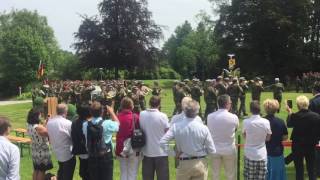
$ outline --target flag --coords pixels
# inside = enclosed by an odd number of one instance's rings
[[[37,78],[40,79],[44,74],[44,65],[40,59],[39,67],[38,65]]]

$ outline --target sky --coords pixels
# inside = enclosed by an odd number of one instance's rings
[[[14,9],[20,9],[37,10],[40,15],[47,17],[49,26],[53,28],[56,37],[61,48],[65,50],[74,51],[74,50],[71,46],[75,41],[74,34],[78,29],[81,23],[81,15],[85,14],[90,16],[98,14],[97,5],[102,0],[0,0],[0,12],[4,11],[8,12]],[[165,40],[169,38],[177,26],[182,24],[186,20],[190,21],[194,27],[197,21],[195,17],[202,9],[209,14],[212,14],[211,5],[208,0],[148,0],[149,4],[149,9],[153,14],[153,18],[158,25],[165,26],[163,30],[164,38],[157,46],[161,46]]]

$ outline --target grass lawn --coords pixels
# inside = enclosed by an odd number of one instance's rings
[[[8,117],[11,121],[13,128],[26,128],[26,118],[28,110],[31,108],[31,103],[27,103],[25,104],[10,105],[4,106],[0,106],[0,115]],[[170,117],[173,111],[174,106],[171,89],[169,89],[171,82],[164,81],[160,81],[160,85],[165,85],[161,87],[167,87],[168,89],[165,89],[162,95],[162,111],[166,113]],[[32,172],[33,170],[31,157],[26,150],[24,153],[25,155],[21,160],[21,168],[20,172],[22,180],[27,180],[32,179]],[[119,180],[120,178],[119,162],[116,159],[114,162],[114,179]],[[289,180],[294,179],[295,175],[294,168],[293,169],[293,163],[287,166],[287,174]],[[295,98],[301,94],[293,93],[285,93],[283,97],[283,103],[287,99],[292,99],[295,103]],[[173,158],[170,158],[170,179],[175,179],[175,173],[174,162]],[[282,108],[280,113],[278,115],[281,119],[286,119],[287,114],[284,109],[284,105],[282,103]],[[240,169],[241,179],[244,179],[242,174],[243,170],[243,151],[242,149],[240,154],[241,158]],[[53,156],[54,165],[54,169],[50,171],[56,175],[58,165],[55,158]],[[267,92],[262,94],[262,100],[268,98],[272,98],[272,93]],[[79,180],[81,179],[78,175],[78,166],[77,166],[74,177],[75,180]],[[251,95],[247,93],[247,108],[250,101]],[[201,103],[203,112],[205,109],[205,105],[203,99]],[[290,153],[291,149],[286,149],[285,154]],[[209,179],[211,179],[211,172],[209,167]],[[310,98],[313,96],[310,94],[304,94]],[[142,179],[140,172],[138,179]],[[297,111],[296,107],[294,107],[294,111]],[[222,175],[221,179],[225,179],[223,175]],[[152,84],[151,80],[149,83],[147,84]],[[291,132],[291,129],[288,131]]]

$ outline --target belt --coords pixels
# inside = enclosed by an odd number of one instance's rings
[[[205,158],[207,156],[195,156],[193,157],[188,157],[178,158],[181,160],[192,160]]]

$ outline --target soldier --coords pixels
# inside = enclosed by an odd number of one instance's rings
[[[249,88],[248,89],[247,83],[244,77],[240,77],[239,81],[240,85],[241,89],[242,87],[242,92],[241,92],[239,97],[240,99],[240,105],[238,113],[238,116],[241,116],[241,113],[243,113],[243,116],[247,116],[248,114],[246,112],[246,102],[245,104],[246,98],[246,92],[247,92]]]
[[[238,83],[237,77],[232,80],[232,84],[228,87],[227,91],[230,97],[232,102],[232,106],[231,111],[233,114],[238,114],[238,108],[237,110],[238,106],[238,102],[239,96],[243,91],[242,89]]]
[[[178,88],[179,84],[178,86],[179,81],[178,80],[174,80],[173,84],[172,89],[173,98],[175,106],[173,113],[173,115],[177,114],[177,108],[178,104],[177,95],[176,96],[179,86]]]
[[[217,93],[218,97],[219,96],[227,93],[227,89],[223,81],[223,80],[222,76],[218,76],[217,79],[217,83],[215,87],[217,90],[218,95]]]
[[[282,95],[284,90],[284,86],[281,82],[280,84],[280,80],[279,78],[275,78],[275,85],[274,83],[271,87],[273,91],[273,98],[277,100],[279,103],[279,105],[278,114],[280,111],[282,99]]]
[[[120,82],[117,87],[115,101],[115,112],[118,112],[120,107],[121,100],[127,95],[126,90],[123,83],[121,82]]]
[[[146,102],[145,97],[147,92],[145,92],[145,89],[143,87],[144,84],[143,81],[138,81],[137,86],[138,87],[139,101],[141,110],[146,110]]]
[[[193,79],[192,81],[193,83],[191,87],[191,95],[192,99],[196,100],[199,104],[200,105],[199,114],[200,118],[202,115],[200,101],[200,99],[203,93],[203,91],[200,86],[199,83],[200,83],[199,79]]]
[[[139,96],[140,96],[139,94],[139,90],[137,86],[132,86],[132,92],[130,94],[130,98],[132,99],[134,106],[133,112],[138,113],[140,113],[141,110]]]
[[[254,81],[251,87],[252,93],[252,101],[254,101],[255,100],[260,102],[261,94],[264,89],[263,86],[263,81],[258,77],[257,76],[254,80]]]
[[[154,81],[154,86],[152,90],[152,95],[159,96],[160,96],[161,92],[161,87],[160,89],[159,82],[158,81]]]
[[[187,93],[185,91],[185,84],[184,82],[180,82],[179,81],[177,90],[176,95],[177,105],[175,113],[177,114],[181,113],[182,109],[181,104],[182,99],[187,96]]]
[[[298,75],[297,77],[296,75],[295,84],[296,93],[299,93],[301,84],[301,80]]]
[[[191,96],[191,89],[189,85],[190,81],[189,79],[184,79],[184,86],[183,86],[185,94],[187,95],[185,96]]]
[[[95,90],[95,87],[91,85],[91,82],[90,81],[86,81],[85,83],[84,81],[84,87],[81,92],[81,104],[86,105],[92,104],[91,103],[91,92]]]
[[[205,121],[206,121],[208,115],[209,114],[217,110],[217,90],[215,88],[215,84],[216,80],[215,79],[213,80],[206,80],[207,85],[206,86],[204,92],[204,99],[206,104],[205,115]]]

